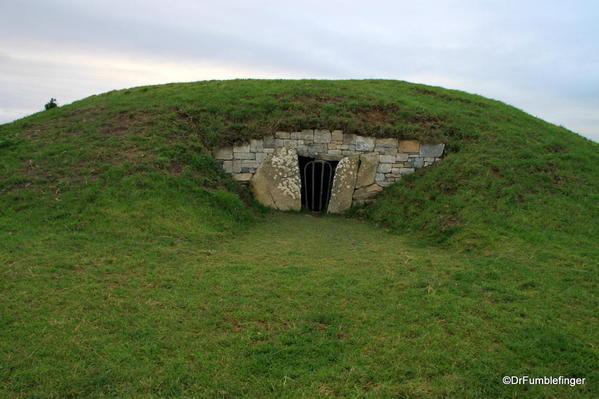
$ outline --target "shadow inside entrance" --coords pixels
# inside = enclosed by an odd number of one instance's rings
[[[330,198],[334,175],[338,161],[329,161],[319,160],[312,158],[299,156],[299,163],[301,180],[302,184],[301,191],[301,197],[302,207],[316,212],[326,211]]]

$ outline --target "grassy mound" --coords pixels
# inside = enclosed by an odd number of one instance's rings
[[[461,92],[395,81],[262,81],[243,80],[160,85],[105,93],[0,126],[0,365],[0,390],[7,398],[26,391],[37,397],[174,396],[281,396],[280,383],[293,385],[287,396],[513,397],[499,382],[503,373],[528,373],[591,377],[599,354],[590,342],[598,333],[596,314],[599,302],[596,266],[599,255],[599,145],[500,102]],[[434,167],[423,169],[386,189],[374,205],[352,209],[350,215],[374,221],[401,236],[396,243],[404,255],[388,253],[395,244],[382,245],[372,227],[346,240],[347,252],[359,247],[359,259],[347,270],[343,254],[331,261],[339,271],[333,279],[326,268],[331,247],[315,241],[300,258],[290,248],[311,235],[309,223],[302,223],[303,233],[269,251],[268,242],[289,230],[284,224],[254,226],[259,241],[237,243],[231,238],[256,224],[264,210],[254,202],[248,192],[220,170],[210,155],[212,148],[283,130],[307,128],[342,129],[349,133],[447,143],[445,159]],[[324,366],[310,379],[304,379],[315,363],[326,364],[336,347],[344,347],[344,380],[335,379]],[[393,365],[388,353],[413,346],[395,339],[398,327],[419,351],[404,353],[406,363],[390,374],[375,364]],[[589,385],[576,389],[526,391],[536,397],[596,397],[597,389]],[[306,278],[319,280],[317,310],[307,284],[290,284],[287,277]],[[335,217],[322,232],[362,229]],[[268,374],[292,359],[282,383]],[[248,351],[247,368],[239,369],[233,354]],[[442,350],[449,342],[460,354],[461,362]],[[347,331],[365,352],[349,350]],[[493,381],[478,381],[467,389],[468,381],[493,374]],[[366,300],[355,304],[362,314],[345,305],[360,296]],[[204,355],[191,354],[194,342],[206,350]],[[299,300],[291,304],[284,302],[291,290]],[[439,369],[422,363],[422,351]],[[200,360],[210,368],[209,375],[197,368]],[[304,270],[284,262],[302,261]],[[244,253],[253,254],[249,265],[244,264]],[[380,318],[368,325],[368,313]],[[372,272],[377,284],[365,282]],[[482,358],[472,353],[490,349]],[[383,257],[375,249],[386,247]]]
[[[4,199],[40,192],[64,192],[92,183],[103,189],[126,177],[159,174],[161,179],[173,179],[209,189],[240,193],[211,163],[208,151],[215,146],[244,141],[276,131],[309,128],[343,129],[347,132],[384,137],[416,138],[425,142],[447,143],[446,160],[435,168],[423,170],[388,190],[375,207],[357,212],[401,232],[421,232],[435,240],[470,246],[490,245],[506,236],[530,238],[541,233],[539,240],[587,240],[597,235],[597,200],[599,148],[597,144],[499,102],[461,92],[395,81],[261,81],[244,80],[240,81],[216,81],[141,87],[93,96],[66,106],[36,114],[0,128],[1,165],[0,186]]]

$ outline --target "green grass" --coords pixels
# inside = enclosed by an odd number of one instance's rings
[[[599,146],[560,127],[554,126],[499,102],[460,92],[395,81],[247,81],[203,82],[135,88],[102,94],[0,126],[0,397],[64,398],[71,397],[394,397],[415,398],[461,397],[597,397],[599,278]],[[213,147],[275,132],[305,128],[325,128],[383,137],[411,138],[447,144],[445,160],[388,188],[375,204],[350,210],[352,218],[270,214],[253,202],[248,192],[220,170],[209,154]],[[586,377],[585,386],[503,386],[502,375]]]

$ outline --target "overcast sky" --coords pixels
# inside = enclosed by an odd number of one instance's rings
[[[530,0],[462,1],[453,0],[421,1],[286,1],[97,0],[93,1],[43,0],[0,0],[0,124],[39,111],[51,96],[63,105],[92,94],[139,85],[211,79],[248,78],[299,78],[354,79],[371,78],[398,79],[468,91],[504,101],[537,116],[599,141],[599,1]]]

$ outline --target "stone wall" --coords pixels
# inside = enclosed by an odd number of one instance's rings
[[[237,181],[250,182],[255,195],[257,187],[268,181],[269,189],[258,194],[257,199],[266,205],[282,210],[287,206],[279,206],[272,198],[279,186],[287,184],[285,179],[292,179],[295,184],[299,178],[299,166],[289,164],[291,158],[301,156],[319,159],[340,161],[335,175],[329,208],[329,212],[343,212],[353,204],[367,202],[385,187],[401,179],[403,175],[413,173],[416,169],[429,166],[440,160],[444,150],[444,144],[422,144],[415,140],[400,140],[392,138],[376,138],[343,133],[339,130],[305,130],[298,132],[277,132],[272,136],[267,136],[261,139],[252,139],[249,144],[221,148],[215,151],[214,156],[222,165],[225,171],[232,174]],[[280,168],[281,162],[285,163],[286,173],[297,168],[293,175],[281,180]],[[286,209],[297,209],[297,198],[294,198],[294,204]],[[271,184],[273,179],[279,179],[278,184]],[[271,197],[269,201],[259,199]],[[295,191],[291,196],[298,196]]]

